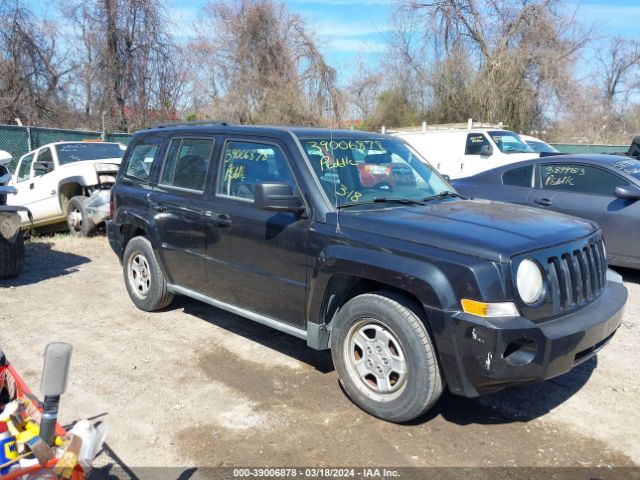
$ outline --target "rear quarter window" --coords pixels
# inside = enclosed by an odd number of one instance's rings
[[[523,187],[532,187],[533,166],[526,166],[513,169],[506,171],[502,174],[502,180],[504,185]]]
[[[151,174],[152,167],[160,149],[161,143],[160,139],[142,139],[135,144],[130,153],[124,175],[128,178],[139,181],[148,182]]]

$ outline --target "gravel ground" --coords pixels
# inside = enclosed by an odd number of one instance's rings
[[[637,373],[640,362],[640,273],[622,269],[630,297],[622,326],[610,344],[594,358],[554,381],[512,389],[479,399],[465,399],[446,394],[434,411],[410,425],[394,425],[372,418],[355,407],[341,392],[328,352],[310,351],[302,341],[189,299],[177,298],[168,310],[150,314],[135,309],[124,288],[120,265],[103,237],[84,239],[56,236],[35,239],[28,244],[25,271],[18,278],[0,283],[0,346],[28,383],[37,390],[44,346],[55,339],[74,344],[70,384],[61,404],[62,421],[68,423],[81,418],[101,419],[109,426],[108,451],[97,460],[103,464],[116,461],[122,466],[394,466],[564,466],[587,467],[633,466],[640,463],[640,442],[638,438],[640,385]]]

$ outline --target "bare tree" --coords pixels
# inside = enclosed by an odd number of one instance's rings
[[[324,59],[312,35],[307,30],[301,17],[288,12],[284,5],[273,0],[238,0],[209,3],[205,8],[205,17],[198,27],[198,36],[189,47],[199,67],[199,75],[193,82],[199,87],[192,92],[198,95],[192,102],[210,116],[220,116],[243,123],[281,123],[305,125],[327,120],[338,123],[341,119],[342,97],[336,83],[336,72]]]
[[[570,88],[572,68],[579,52],[591,37],[591,31],[580,29],[572,16],[567,16],[559,0],[407,0],[399,2],[394,15],[408,24],[403,31],[401,27],[389,43],[392,58],[396,58],[396,82],[406,83],[400,89],[407,92],[426,120],[443,122],[460,121],[469,116],[486,121],[505,122],[515,129],[526,130],[539,127],[547,120],[546,116]]]
[[[12,122],[16,117],[35,123],[44,119],[53,123],[66,108],[62,91],[65,78],[69,71],[65,66],[65,59],[60,57],[54,29],[45,22],[37,21],[33,13],[22,0],[0,1],[0,71],[0,119],[6,122]]]
[[[640,42],[636,39],[626,39],[619,37],[615,37],[609,41],[607,48],[601,49],[597,55],[597,61],[600,67],[598,70],[598,76],[601,83],[605,103],[611,111],[613,111],[617,97],[627,94],[631,89],[636,88],[640,85]]]
[[[84,86],[78,88],[83,99],[84,110],[87,118],[104,111],[115,126],[122,130],[133,129],[153,123],[175,118],[184,93],[186,83],[183,52],[169,33],[170,24],[161,0],[94,0],[90,1],[66,0],[65,7],[68,16],[74,20],[76,41],[75,62]]]
[[[379,69],[375,70],[366,66],[362,59],[359,59],[355,62],[356,66],[356,72],[351,80],[348,90],[349,103],[348,107],[352,109],[351,114],[356,118],[363,119],[369,117],[372,113],[376,103],[376,99],[381,91],[384,84],[384,75]]]

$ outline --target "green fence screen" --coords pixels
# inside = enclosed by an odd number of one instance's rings
[[[20,157],[29,151],[51,142],[80,140],[101,138],[102,132],[95,131],[72,130],[6,125],[0,125],[0,150],[5,150],[14,156],[9,168],[12,172]],[[553,146],[563,153],[623,153],[628,151],[629,145],[581,144],[554,143]],[[105,140],[127,144],[131,138],[131,134],[123,133],[110,133],[105,135]]]
[[[8,152],[13,156],[13,160],[9,165],[9,170],[13,172],[18,161],[22,155],[32,150],[49,143],[61,141],[74,141],[92,139],[100,139],[103,132],[97,131],[69,130],[46,128],[9,125],[0,125],[0,150],[4,150]],[[126,133],[113,133],[104,135],[106,141],[118,142],[126,145],[132,136]]]
[[[590,153],[626,153],[629,149],[629,145],[619,145],[597,144],[577,144],[556,143],[550,144],[562,153],[573,153],[577,154]]]

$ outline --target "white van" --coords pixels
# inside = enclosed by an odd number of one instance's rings
[[[442,174],[447,175],[451,178],[467,177],[493,168],[520,161],[540,157],[538,153],[524,142],[516,133],[507,130],[487,128],[472,128],[470,129],[437,129],[414,132],[393,132],[392,135],[402,138],[423,156]]]

